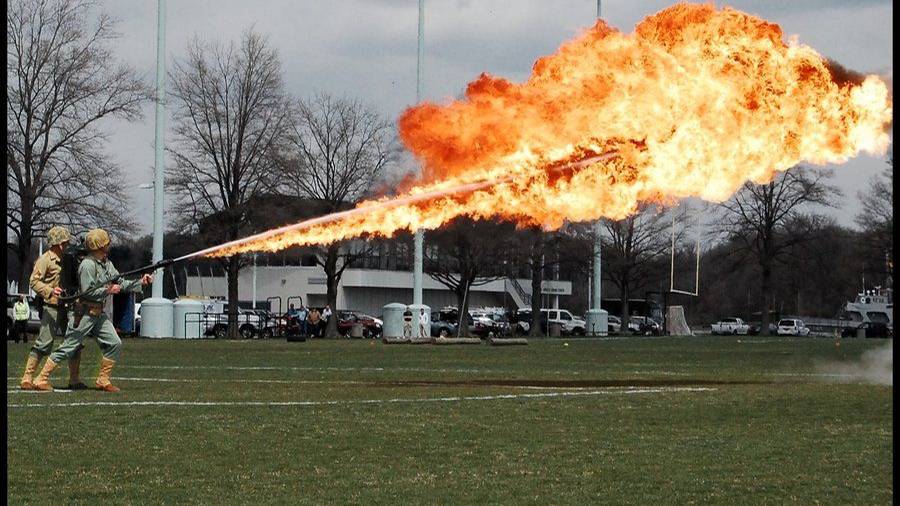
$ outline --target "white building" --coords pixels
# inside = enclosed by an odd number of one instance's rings
[[[411,303],[413,295],[413,274],[407,271],[365,269],[350,269],[344,271],[337,292],[337,309],[352,309],[375,315],[380,314],[384,305],[392,302]],[[301,300],[306,306],[323,307],[326,303],[326,279],[323,269],[318,266],[257,266],[255,293],[258,307],[264,307],[267,299],[279,296],[282,303],[281,312],[286,312],[290,304],[296,304]],[[530,306],[531,281],[527,279],[501,279],[471,288],[469,307],[489,306],[518,307]],[[226,279],[222,276],[188,276],[186,284],[187,296],[227,297]],[[455,293],[425,273],[423,280],[423,302],[434,310],[457,304]],[[238,299],[242,301],[252,301],[254,291],[254,267],[248,267],[240,270]],[[543,281],[542,292],[550,298],[554,295],[570,295],[572,290],[571,281]],[[278,301],[270,300],[270,311],[279,311]]]

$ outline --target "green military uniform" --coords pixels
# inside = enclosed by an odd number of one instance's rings
[[[34,344],[30,351],[21,383],[21,389],[33,389],[32,379],[38,363],[43,358],[50,354],[54,338],[65,336],[65,326],[60,324],[58,316],[58,297],[53,291],[60,286],[60,278],[62,269],[60,256],[54,247],[65,244],[72,239],[66,227],[57,226],[50,229],[47,236],[51,249],[41,255],[36,261],[29,281],[32,289],[43,301],[43,307],[39,332]],[[80,348],[69,360],[70,388],[86,388],[80,380]]]
[[[80,264],[78,269],[80,290],[83,294],[78,303],[89,303],[101,308],[99,311],[86,312],[76,325],[74,311],[69,316],[69,327],[64,341],[50,356],[55,363],[72,356],[81,345],[85,337],[92,336],[96,338],[105,358],[116,361],[121,353],[121,341],[110,318],[101,310],[108,295],[107,289],[110,284],[120,284],[122,292],[140,292],[142,288],[141,279],[129,281],[123,280],[110,260],[101,261],[89,255]]]
[[[119,392],[118,388],[110,383],[110,373],[121,352],[121,341],[112,323],[103,310],[109,287],[114,284],[120,285],[121,291],[141,291],[142,280],[125,281],[105,254],[110,244],[110,239],[107,233],[100,229],[93,229],[85,235],[85,245],[92,253],[80,263],[78,270],[79,286],[81,295],[75,303],[68,321],[68,328],[64,341],[48,358],[34,385],[37,390],[52,390],[49,380],[50,375],[60,361],[71,357],[79,350],[85,337],[91,336],[97,340],[103,354],[96,384],[97,388],[109,392]],[[96,258],[98,253],[103,259]]]

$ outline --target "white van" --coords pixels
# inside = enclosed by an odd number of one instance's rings
[[[810,331],[805,325],[803,321],[798,319],[783,319],[778,322],[777,329],[777,335],[808,336]]]
[[[562,334],[567,335],[585,335],[586,324],[584,320],[573,315],[568,310],[562,309],[542,309],[542,312],[547,313],[548,319],[548,324],[556,324],[560,325]]]

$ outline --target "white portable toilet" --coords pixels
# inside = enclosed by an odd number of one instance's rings
[[[406,305],[399,303],[389,303],[383,307],[383,323],[382,336],[388,338],[398,338],[403,337],[403,326],[404,328],[403,314],[407,309]]]
[[[431,338],[430,306],[424,305],[419,305],[413,304],[408,306],[409,311],[412,313],[412,338],[420,339],[421,338]]]
[[[197,300],[191,299],[179,299],[173,303],[173,323],[174,337],[179,338],[188,338],[192,339],[201,337],[201,328],[203,319],[204,307],[203,303]]]
[[[140,335],[143,337],[173,337],[173,304],[171,300],[163,298],[148,298],[141,301],[141,324]]]
[[[588,336],[592,336],[599,337],[608,335],[608,312],[602,309],[589,309],[585,315],[585,322],[586,328],[584,333]]]

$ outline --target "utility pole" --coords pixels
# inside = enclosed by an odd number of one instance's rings
[[[413,280],[413,304],[420,305],[423,303],[423,257],[424,239],[422,229],[417,229],[414,234],[414,257]],[[420,103],[422,98],[422,84],[424,56],[424,0],[418,0],[418,34],[417,57],[417,70],[416,103]]]

